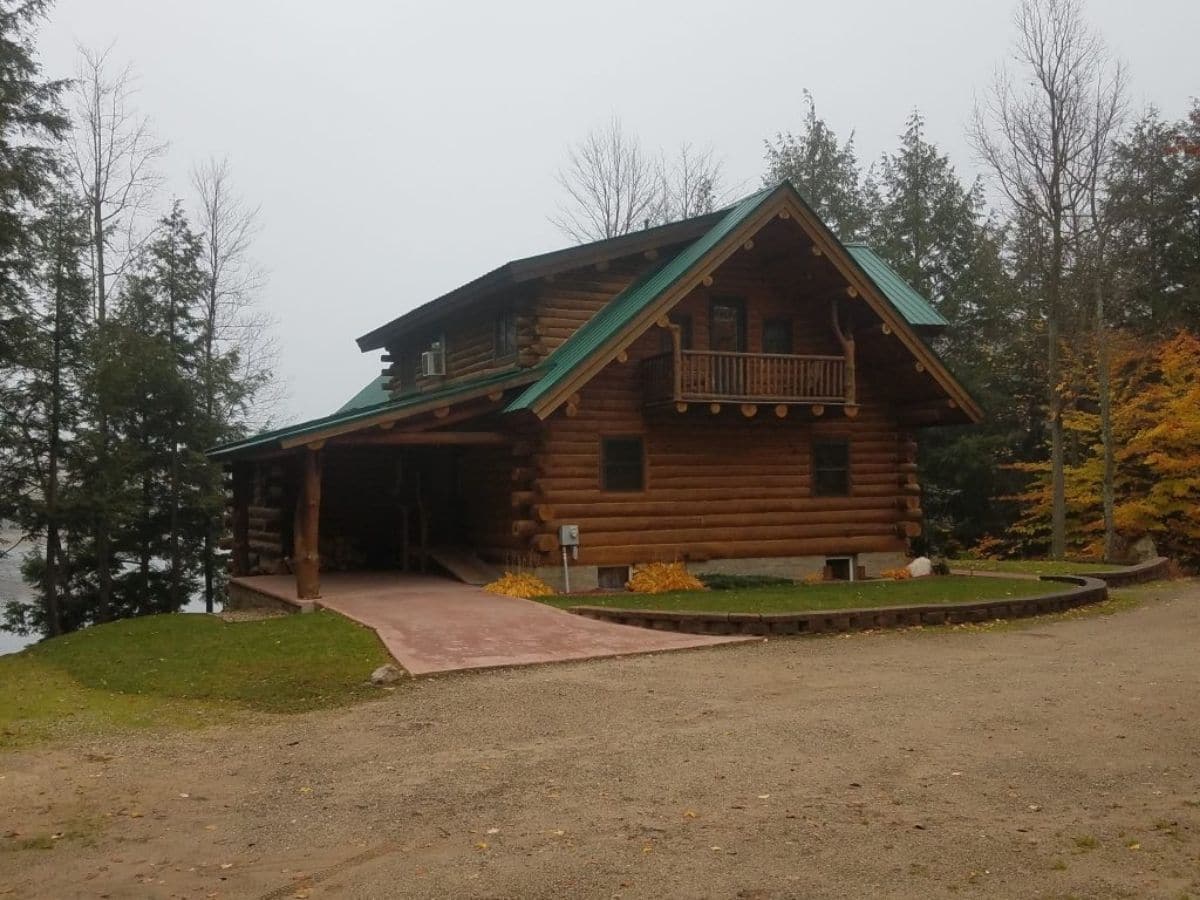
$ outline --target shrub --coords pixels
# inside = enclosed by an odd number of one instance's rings
[[[553,595],[556,591],[540,579],[529,573],[519,573],[505,572],[502,577],[484,586],[483,590],[495,594],[528,599],[533,597]]]
[[[743,575],[719,573],[705,573],[698,576],[703,585],[711,590],[727,590],[760,587],[794,585],[794,580],[778,576],[760,575]]]
[[[884,570],[880,573],[881,577],[894,580],[906,580],[912,578],[912,574],[907,567],[900,567],[898,568]]]
[[[673,563],[651,563],[636,567],[628,583],[628,589],[634,592],[654,594],[672,591],[693,590],[701,590],[705,587],[697,578],[687,571],[682,562]]]

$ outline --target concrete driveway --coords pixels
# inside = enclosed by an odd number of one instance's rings
[[[547,663],[694,648],[759,639],[754,638],[694,635],[655,631],[580,617],[534,601],[494,595],[446,578],[395,573],[331,573],[322,576],[322,596],[317,605],[336,611],[374,630],[397,661],[414,676],[473,669]],[[294,596],[294,580],[289,576],[259,576],[237,579],[243,585],[285,599]]]

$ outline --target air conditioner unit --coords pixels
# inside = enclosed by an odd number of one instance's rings
[[[419,372],[422,377],[436,376],[444,374],[444,360],[442,352],[439,348],[422,352],[420,356],[420,368]]]

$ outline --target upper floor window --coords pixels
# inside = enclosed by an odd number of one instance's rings
[[[518,349],[517,320],[515,313],[510,307],[500,312],[496,320],[494,341],[495,355],[496,359],[502,359],[516,355]]]
[[[429,344],[427,349],[421,352],[417,358],[417,378],[446,375],[446,345],[444,337],[440,337]]]
[[[762,347],[765,354],[793,354],[793,337],[792,320],[785,318],[767,319],[763,325]]]
[[[824,440],[814,441],[812,448],[812,487],[814,496],[847,496],[851,493],[849,442],[844,440]]]

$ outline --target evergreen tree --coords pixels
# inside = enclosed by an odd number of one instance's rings
[[[13,365],[19,339],[28,336],[25,288],[29,258],[29,218],[43,194],[57,165],[53,143],[62,135],[68,125],[59,108],[58,99],[64,87],[62,82],[44,80],[33,52],[33,27],[43,18],[50,0],[0,0],[0,377]],[[0,497],[0,518],[3,511]]]
[[[86,382],[91,338],[90,283],[81,265],[88,243],[85,211],[70,192],[59,188],[31,230],[26,244],[29,251],[31,308],[29,337],[18,356],[19,374],[6,382],[3,400],[17,426],[2,477],[5,492],[16,501],[12,517],[23,533],[43,539],[43,551],[26,558],[25,572],[35,590],[36,603],[10,605],[5,617],[20,630],[39,630],[54,635],[76,624],[77,599],[71,595],[72,549],[87,518],[81,520],[82,490],[74,477],[82,448],[74,439],[80,430],[84,409],[81,399]]]
[[[108,385],[116,401],[114,456],[122,472],[121,489],[131,512],[114,541],[118,556],[128,561],[113,584],[117,616],[176,610],[185,605],[197,589],[201,542],[207,528],[207,497],[210,487],[210,465],[202,454],[210,433],[203,415],[199,382],[202,336],[197,312],[207,284],[200,266],[202,244],[189,225],[179,202],[160,223],[158,235],[138,270],[130,278],[112,325],[120,356]]]
[[[1118,320],[1141,331],[1161,335],[1180,327],[1200,328],[1200,101],[1196,101],[1187,119],[1174,125],[1163,120],[1156,109],[1151,108],[1116,145],[1113,176],[1109,187],[1113,217],[1118,223],[1113,242],[1121,292],[1113,313]]]
[[[786,132],[777,134],[774,141],[765,141],[767,168],[764,184],[770,187],[786,179],[795,187],[822,220],[843,240],[859,239],[866,234],[871,218],[855,151],[853,134],[843,143],[839,143],[837,136],[824,120],[817,115],[812,94],[805,89],[803,96],[807,107],[802,130],[798,133]]]

